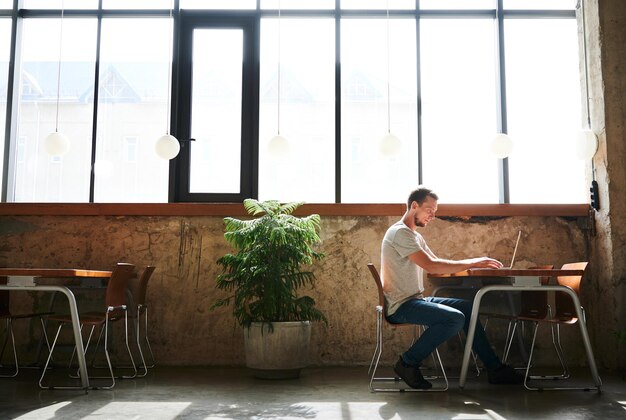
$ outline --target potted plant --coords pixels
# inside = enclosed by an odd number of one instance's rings
[[[250,215],[260,217],[244,220],[229,217],[225,217],[225,239],[235,248],[236,253],[223,255],[217,262],[222,268],[222,273],[217,278],[216,288],[232,293],[227,297],[216,301],[210,309],[233,304],[233,313],[239,324],[243,326],[246,351],[246,365],[253,370],[256,377],[265,378],[289,378],[298,377],[301,369],[307,365],[311,321],[326,321],[325,315],[316,308],[314,299],[308,295],[301,296],[296,292],[302,287],[314,285],[315,275],[305,267],[322,258],[323,254],[314,250],[313,246],[320,242],[319,234],[320,218],[316,213],[302,218],[291,214],[303,203],[295,202],[282,204],[274,200],[262,202],[252,199],[246,199],[243,205]]]

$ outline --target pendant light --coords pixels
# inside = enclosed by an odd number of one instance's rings
[[[399,154],[402,149],[402,141],[395,135],[391,131],[391,113],[390,106],[391,108],[390,91],[390,28],[389,5],[389,1],[387,0],[386,23],[386,37],[387,71],[387,133],[381,140],[379,146],[380,153],[384,156],[391,157]]]
[[[278,49],[277,72],[277,134],[271,138],[268,144],[268,150],[271,155],[278,158],[283,158],[290,154],[290,145],[288,140],[280,132],[280,118],[281,86],[281,4],[280,0],[278,2]]]
[[[170,17],[170,28],[169,32],[170,36],[169,41],[168,72],[167,106],[166,125],[166,129],[165,134],[157,139],[155,146],[155,150],[158,156],[166,160],[170,160],[176,157],[180,151],[180,143],[174,136],[170,134],[171,104],[171,89],[172,67],[172,60],[173,50],[172,46],[173,42],[173,17],[172,13],[174,5],[173,0],[172,0],[170,8],[169,19]]]
[[[495,157],[499,159],[503,159],[509,157],[513,150],[514,146],[512,138],[506,134],[500,133],[495,136],[492,140],[489,146],[492,153]]]
[[[62,53],[63,32],[64,10],[64,1],[61,1],[61,8],[60,27],[59,36],[59,53],[57,79],[56,115],[55,118],[55,131],[46,136],[43,143],[44,149],[47,154],[51,156],[62,156],[68,152],[70,145],[69,138],[58,130],[59,114],[60,92],[61,73]]]

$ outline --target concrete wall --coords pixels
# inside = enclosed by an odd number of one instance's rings
[[[150,264],[158,266],[148,288],[152,344],[159,363],[171,365],[239,365],[244,363],[242,329],[234,321],[229,307],[210,312],[208,308],[220,294],[214,287],[219,268],[214,261],[230,249],[223,238],[222,217],[203,217],[5,216],[0,219],[0,266],[33,266],[86,267],[94,269],[109,269],[120,260],[142,266]],[[310,360],[314,365],[338,365],[369,364],[374,347],[376,288],[366,266],[368,262],[380,263],[380,242],[385,231],[398,217],[329,217],[322,217],[321,249],[327,256],[313,268],[318,278],[315,290],[309,291],[329,319],[328,325],[314,324]],[[546,263],[560,264],[586,259],[586,233],[579,228],[578,220],[538,217],[515,217],[473,220],[438,219],[422,231],[432,249],[442,257],[455,258],[488,255],[508,262],[519,228],[524,232],[517,259],[520,267]],[[386,362],[394,361],[410,337],[410,331],[390,331]],[[565,333],[565,343],[573,343],[570,354],[574,364],[584,364],[584,354],[578,340],[577,329],[573,328]],[[32,299],[44,307],[49,298],[33,293],[13,293],[13,307],[26,307]],[[451,340],[442,353],[450,366],[458,363],[462,354],[458,340]],[[494,339],[493,344],[501,350],[505,324],[494,323],[489,327]],[[21,324],[22,344],[39,335],[38,325],[32,321],[29,328]],[[551,364],[556,363],[546,334],[540,355]],[[92,306],[98,301],[97,292],[80,292],[83,307]]]
[[[590,79],[591,128],[599,135],[599,150],[593,160],[596,178],[600,186],[601,210],[595,214],[597,234],[591,240],[592,269],[591,284],[587,291],[593,304],[589,306],[590,324],[596,332],[596,347],[606,349],[598,357],[601,365],[624,369],[626,365],[626,344],[616,339],[615,332],[626,331],[626,131],[626,2],[613,0],[585,0],[587,26],[588,64]]]

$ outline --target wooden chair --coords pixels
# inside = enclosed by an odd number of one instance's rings
[[[125,328],[125,343],[135,374],[127,377],[135,377],[137,372],[128,341],[128,322],[126,298],[126,292],[129,279],[135,275],[135,266],[131,264],[118,263],[114,269],[107,285],[105,300],[105,310],[101,312],[88,312],[80,315],[81,330],[84,325],[92,326],[84,349],[87,353],[95,328],[99,326],[104,335],[104,351],[111,380],[111,384],[107,386],[98,386],[93,388],[112,389],[115,384],[115,378],[108,349],[109,324],[123,319]],[[71,324],[71,315],[53,315],[48,317],[48,321],[57,321],[59,325],[47,360],[39,382],[40,387],[46,389],[82,389],[82,386],[44,386],[43,381],[61,330],[64,325]]]
[[[146,266],[140,278],[136,277],[130,280],[129,287],[133,300],[133,306],[131,309],[131,317],[133,318],[135,327],[136,342],[143,368],[143,373],[137,376],[144,377],[147,373],[147,369],[155,366],[155,359],[148,337],[148,306],[146,303],[146,295],[148,282],[156,268],[155,266]],[[142,317],[144,326],[143,335],[147,349],[150,354],[151,360],[151,364],[147,366],[144,356],[144,352],[141,345],[141,331]]]
[[[399,324],[389,322],[386,317],[386,302],[381,279],[377,270],[372,263],[368,263],[367,266],[375,282],[377,288],[379,299],[376,309],[376,345],[368,372],[370,375],[369,387],[372,392],[391,392],[408,391],[423,392],[444,391],[448,389],[448,380],[438,350],[434,351],[433,358],[436,357],[439,367],[442,373],[441,377],[444,381],[444,386],[426,390],[409,388],[387,387],[377,387],[374,383],[383,382],[391,382],[398,383],[402,380],[397,376],[391,377],[376,377],[376,373],[378,368],[383,349],[384,338],[383,335],[383,326],[386,325],[391,328],[404,327],[412,327],[414,332],[413,342],[417,338],[418,326],[413,324]],[[427,379],[440,378],[438,377],[427,377]]]
[[[583,317],[582,321],[578,319],[576,308],[572,298],[566,292],[555,292],[555,305],[554,312],[547,317],[539,319],[531,317],[517,317],[521,321],[526,321],[533,322],[535,326],[533,336],[529,358],[526,370],[524,385],[528,390],[571,390],[575,389],[584,390],[592,389],[589,387],[532,387],[528,385],[528,380],[537,379],[566,379],[570,376],[561,345],[560,330],[560,325],[573,325],[580,321],[585,322],[584,315],[584,309],[580,307]],[[553,375],[531,376],[530,372],[537,334],[540,325],[545,324],[551,325],[552,341],[563,370],[562,374],[558,375]],[[585,262],[563,264],[562,269],[583,270],[583,275],[577,276],[557,276],[557,285],[569,287],[575,292],[577,296],[580,296],[580,288],[588,263]]]
[[[15,363],[13,372],[9,374],[0,374],[0,377],[14,377],[18,375],[19,371],[19,366],[15,339],[13,327],[13,321],[18,319],[41,318],[43,316],[52,314],[54,312],[36,312],[15,314],[10,311],[10,291],[6,290],[0,290],[0,319],[4,319],[6,321],[5,328],[5,336],[0,354],[0,361],[2,360],[9,337],[11,338],[13,357]],[[0,284],[7,284],[7,277],[0,277]],[[47,344],[47,337],[44,330],[44,335]],[[49,342],[48,344],[48,349],[50,349]]]

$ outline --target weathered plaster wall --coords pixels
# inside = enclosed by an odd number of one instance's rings
[[[223,239],[223,223],[220,217],[179,217],[5,216],[0,218],[0,266],[88,267],[94,269],[110,269],[116,262],[125,261],[141,266],[152,264],[158,266],[148,289],[153,348],[159,363],[173,365],[239,365],[244,363],[242,330],[234,321],[228,307],[209,312],[208,308],[218,296],[214,283],[218,270],[215,259],[231,250]],[[314,269],[318,279],[316,288],[310,292],[329,319],[328,326],[314,325],[310,358],[313,365],[361,365],[369,363],[374,347],[376,289],[366,266],[369,261],[379,266],[380,242],[385,231],[398,217],[322,217],[321,249],[327,256]],[[508,262],[519,228],[524,232],[517,259],[521,267],[545,263],[561,264],[586,259],[586,239],[576,220],[534,217],[517,217],[478,221],[436,220],[422,231],[432,249],[442,257],[455,258],[488,255]],[[409,330],[389,332],[386,362],[392,362],[407,343]],[[451,340],[442,353],[451,366],[462,358],[458,341]],[[28,305],[33,298],[42,305],[48,297],[14,292],[13,305]],[[22,324],[22,344],[40,333],[33,321],[28,328]],[[575,363],[585,363],[581,346],[574,344],[570,353]],[[565,342],[578,341],[576,328],[565,333]],[[505,336],[501,328],[489,327],[499,337]],[[555,358],[549,351],[543,352],[553,365]],[[96,302],[93,292],[89,292],[88,303]],[[542,348],[550,350],[546,335]],[[494,344],[501,348],[501,340],[494,340]]]
[[[613,368],[626,366],[626,343],[617,341],[615,332],[626,331],[626,128],[626,2],[611,0],[585,0],[590,95],[591,127],[599,136],[599,149],[593,161],[600,189],[601,209],[595,214],[597,233],[591,240],[592,272],[590,278],[592,285],[588,289],[589,297],[593,303],[588,309],[590,325],[596,333],[595,346],[604,350],[598,353],[599,364]]]

